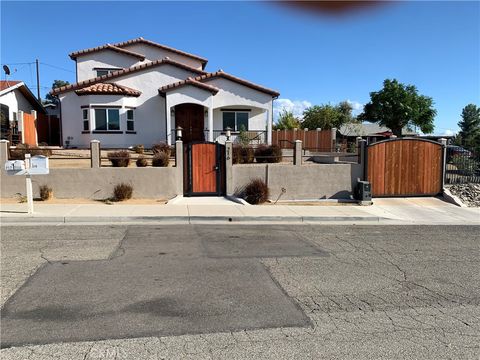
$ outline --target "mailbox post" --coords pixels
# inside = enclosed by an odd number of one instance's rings
[[[8,175],[26,175],[26,185],[27,207],[29,214],[33,214],[33,193],[31,175],[40,175],[49,173],[49,162],[47,157],[39,155],[31,157],[31,154],[25,154],[25,160],[10,160],[5,163],[5,169]]]

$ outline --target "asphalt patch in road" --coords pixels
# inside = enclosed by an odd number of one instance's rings
[[[38,270],[36,274],[7,301],[1,315],[1,347],[6,347],[63,342],[82,341],[208,333],[278,327],[296,327],[311,326],[310,321],[295,302],[284,293],[265,268],[255,257],[225,258],[208,258],[199,244],[206,239],[197,229],[190,229],[177,233],[173,242],[183,243],[176,254],[171,242],[165,240],[172,234],[153,232],[143,244],[137,231],[129,231],[116,256],[109,260],[58,262],[49,263]],[[206,242],[207,248],[215,254],[229,254],[228,246],[237,246],[228,240],[223,244]],[[307,246],[303,251],[315,251],[314,247],[297,240],[291,251],[297,246]],[[247,241],[243,251],[244,255],[253,254],[252,243]],[[264,245],[258,254],[269,249]]]

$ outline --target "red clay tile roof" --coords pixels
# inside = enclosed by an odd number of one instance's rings
[[[189,85],[193,86],[209,91],[213,94],[214,94],[218,93],[219,89],[213,86],[202,83],[198,81],[191,77],[190,77],[185,80],[170,84],[167,85],[160,88],[159,87],[159,92],[163,94],[167,93],[170,90],[178,88],[184,86]]]
[[[195,80],[203,82],[212,79],[216,78],[221,77],[254,89],[271,95],[275,97],[279,97],[280,93],[276,91],[256,84],[224,72],[223,70],[219,70],[219,71],[211,73],[204,74],[196,77]]]
[[[203,64],[203,69],[208,61],[206,58],[205,58],[173,48],[171,47],[160,44],[143,38],[144,37],[140,37],[138,38],[113,44],[115,46],[121,48],[125,47],[129,45],[134,44],[141,43],[156,47],[173,52],[178,54],[198,60]]]
[[[57,88],[53,89],[50,93],[56,95],[61,93],[70,91],[82,88],[86,86],[91,85],[98,83],[103,82],[110,79],[117,78],[124,75],[141,71],[148,68],[164,65],[170,65],[187,70],[188,71],[199,74],[206,74],[206,72],[197,69],[175,61],[174,61],[167,58],[158,60],[141,64],[125,69],[115,71],[109,74],[94,78],[67,85]]]
[[[9,80],[1,80],[0,83],[0,91],[2,91],[19,83],[21,83],[21,81]]]
[[[108,44],[92,48],[82,50],[70,53],[69,55],[71,59],[75,59],[79,56],[80,56],[104,50],[111,50],[127,55],[135,57],[143,61],[145,58],[145,56],[141,54],[124,49],[121,48],[114,45]]]
[[[121,85],[113,83],[97,83],[92,85],[75,91],[77,95],[81,96],[84,95],[117,95],[132,96],[137,97],[141,95],[141,92],[137,90]]]

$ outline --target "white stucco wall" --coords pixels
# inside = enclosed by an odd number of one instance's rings
[[[156,60],[168,57],[172,60],[176,61],[197,69],[202,69],[202,63],[198,60],[173,52],[152,46],[144,44],[140,44],[136,43],[138,44],[133,44],[123,47],[124,49],[138,53],[144,55],[150,61]]]
[[[148,147],[155,143],[166,140],[165,98],[159,95],[158,89],[163,86],[186,78],[195,74],[190,72],[170,65],[163,65],[113,79],[115,83],[133,88],[143,93],[138,97],[123,97],[115,95],[101,95],[79,96],[73,91],[60,95],[62,110],[62,130],[64,143],[68,136],[72,136],[71,146],[84,147],[89,147],[90,140],[95,139],[100,140],[103,147],[123,147],[143,144]],[[135,106],[135,128],[136,134],[83,134],[82,105],[119,105],[123,107],[120,111],[120,130],[126,132],[126,106]],[[94,129],[93,124],[91,124],[90,130]]]
[[[119,53],[111,50],[106,49],[101,51],[92,53],[77,57],[77,75],[78,77],[77,82],[96,77],[96,70],[93,68],[126,68],[145,62],[135,57]]]
[[[13,112],[23,111],[29,114],[33,110],[35,110],[31,104],[23,95],[18,89],[9,92],[1,96],[0,97],[0,103],[5,105],[9,107],[9,118],[11,122],[13,119]]]

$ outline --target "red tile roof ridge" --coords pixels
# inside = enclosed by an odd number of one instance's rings
[[[2,91],[23,82],[24,81],[12,80],[0,80],[0,91]]]
[[[120,70],[114,71],[106,75],[101,76],[89,79],[72,84],[67,85],[54,89],[49,93],[54,94],[59,94],[68,91],[74,90],[110,79],[116,78],[126,74],[135,72],[143,70],[148,68],[165,64],[174,66],[199,74],[206,74],[206,72],[175,61],[168,59],[160,59],[145,63],[144,63],[128,68]]]
[[[198,60],[204,64],[204,65],[209,61],[206,58],[193,54],[184,51],[168,46],[154,42],[155,41],[148,40],[142,37],[137,38],[121,42],[116,43],[112,44],[117,47],[122,48],[129,45],[137,43],[144,43],[153,46],[161,48],[178,54]]]
[[[120,95],[133,96],[137,97],[141,95],[141,92],[135,89],[122,85],[114,83],[97,83],[74,91],[79,95],[83,95],[100,94],[107,95],[105,94],[114,95]]]
[[[91,48],[85,49],[70,53],[69,55],[71,59],[75,59],[79,56],[85,55],[91,53],[109,49],[127,55],[139,58],[143,61],[146,57],[142,54],[137,53],[129,50],[124,49],[120,47],[108,43],[104,45]]]
[[[220,68],[218,71],[200,75],[195,78],[196,81],[206,81],[213,78],[222,77],[241,84],[246,86],[271,95],[277,97],[281,94],[275,90],[271,89],[265,87],[251,82],[235,76],[225,72]]]
[[[211,85],[205,84],[196,80],[192,77],[188,77],[187,79],[183,80],[163,86],[159,88],[159,92],[161,93],[165,93],[169,90],[170,90],[187,85],[191,85],[211,92],[214,94],[218,93],[219,89],[218,88]]]

